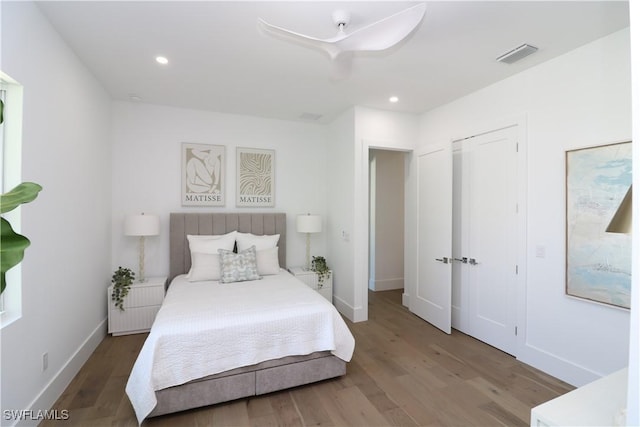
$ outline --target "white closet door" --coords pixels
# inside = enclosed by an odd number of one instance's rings
[[[452,149],[450,143],[431,147],[418,154],[418,213],[417,288],[410,298],[409,303],[410,311],[447,333],[451,333],[451,261],[452,227]]]
[[[517,126],[474,137],[466,141],[470,146],[465,155],[470,156],[464,166],[468,166],[469,178],[465,184],[469,205],[468,267],[469,277],[469,334],[510,354],[514,354],[516,349],[515,327],[516,323],[517,249],[517,185],[518,181],[517,160]]]
[[[463,184],[468,181],[468,167],[464,166],[468,158],[467,145],[463,145],[463,140],[453,142],[453,201],[452,254],[454,260],[452,266],[452,327],[468,334],[469,313],[468,306],[469,298],[468,294],[469,272],[468,265],[464,257],[468,257],[468,234],[469,202],[463,191],[465,188]]]

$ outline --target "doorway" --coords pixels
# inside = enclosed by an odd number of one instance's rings
[[[379,149],[369,149],[369,273],[368,288],[373,291],[381,291],[397,289],[404,289],[404,243],[405,165],[407,153],[403,152]]]

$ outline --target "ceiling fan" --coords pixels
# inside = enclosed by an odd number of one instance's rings
[[[352,56],[354,52],[382,51],[390,48],[406,38],[421,22],[425,13],[426,5],[421,3],[349,33],[344,30],[350,24],[350,14],[345,10],[335,10],[332,15],[333,20],[338,30],[336,36],[326,39],[322,39],[302,34],[270,24],[259,17],[258,22],[258,27],[267,34],[289,41],[326,52],[332,60],[334,67],[333,78],[343,78],[347,76],[350,70]]]

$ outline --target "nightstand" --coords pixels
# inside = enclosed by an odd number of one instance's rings
[[[331,270],[329,271],[329,275],[325,280],[321,287],[318,286],[318,276],[316,272],[307,270],[301,267],[292,267],[287,269],[288,271],[308,286],[320,293],[327,300],[332,303],[332,285],[333,279]]]
[[[149,331],[157,313],[163,301],[165,293],[165,286],[167,277],[154,277],[147,278],[145,282],[136,282],[132,283],[130,290],[123,303],[124,311],[120,310],[111,299],[112,285],[107,289],[108,310],[108,332],[115,336],[129,334],[140,333]]]

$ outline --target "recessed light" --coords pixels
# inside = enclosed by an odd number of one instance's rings
[[[389,102],[393,103],[397,103],[399,100],[400,99],[396,96],[392,96],[389,98]]]
[[[133,102],[141,102],[142,100],[142,99],[139,95],[131,93],[131,94],[127,95],[129,96],[129,100]]]
[[[169,62],[167,58],[163,56],[158,56],[155,58],[156,62],[157,62],[163,65],[165,65]]]

